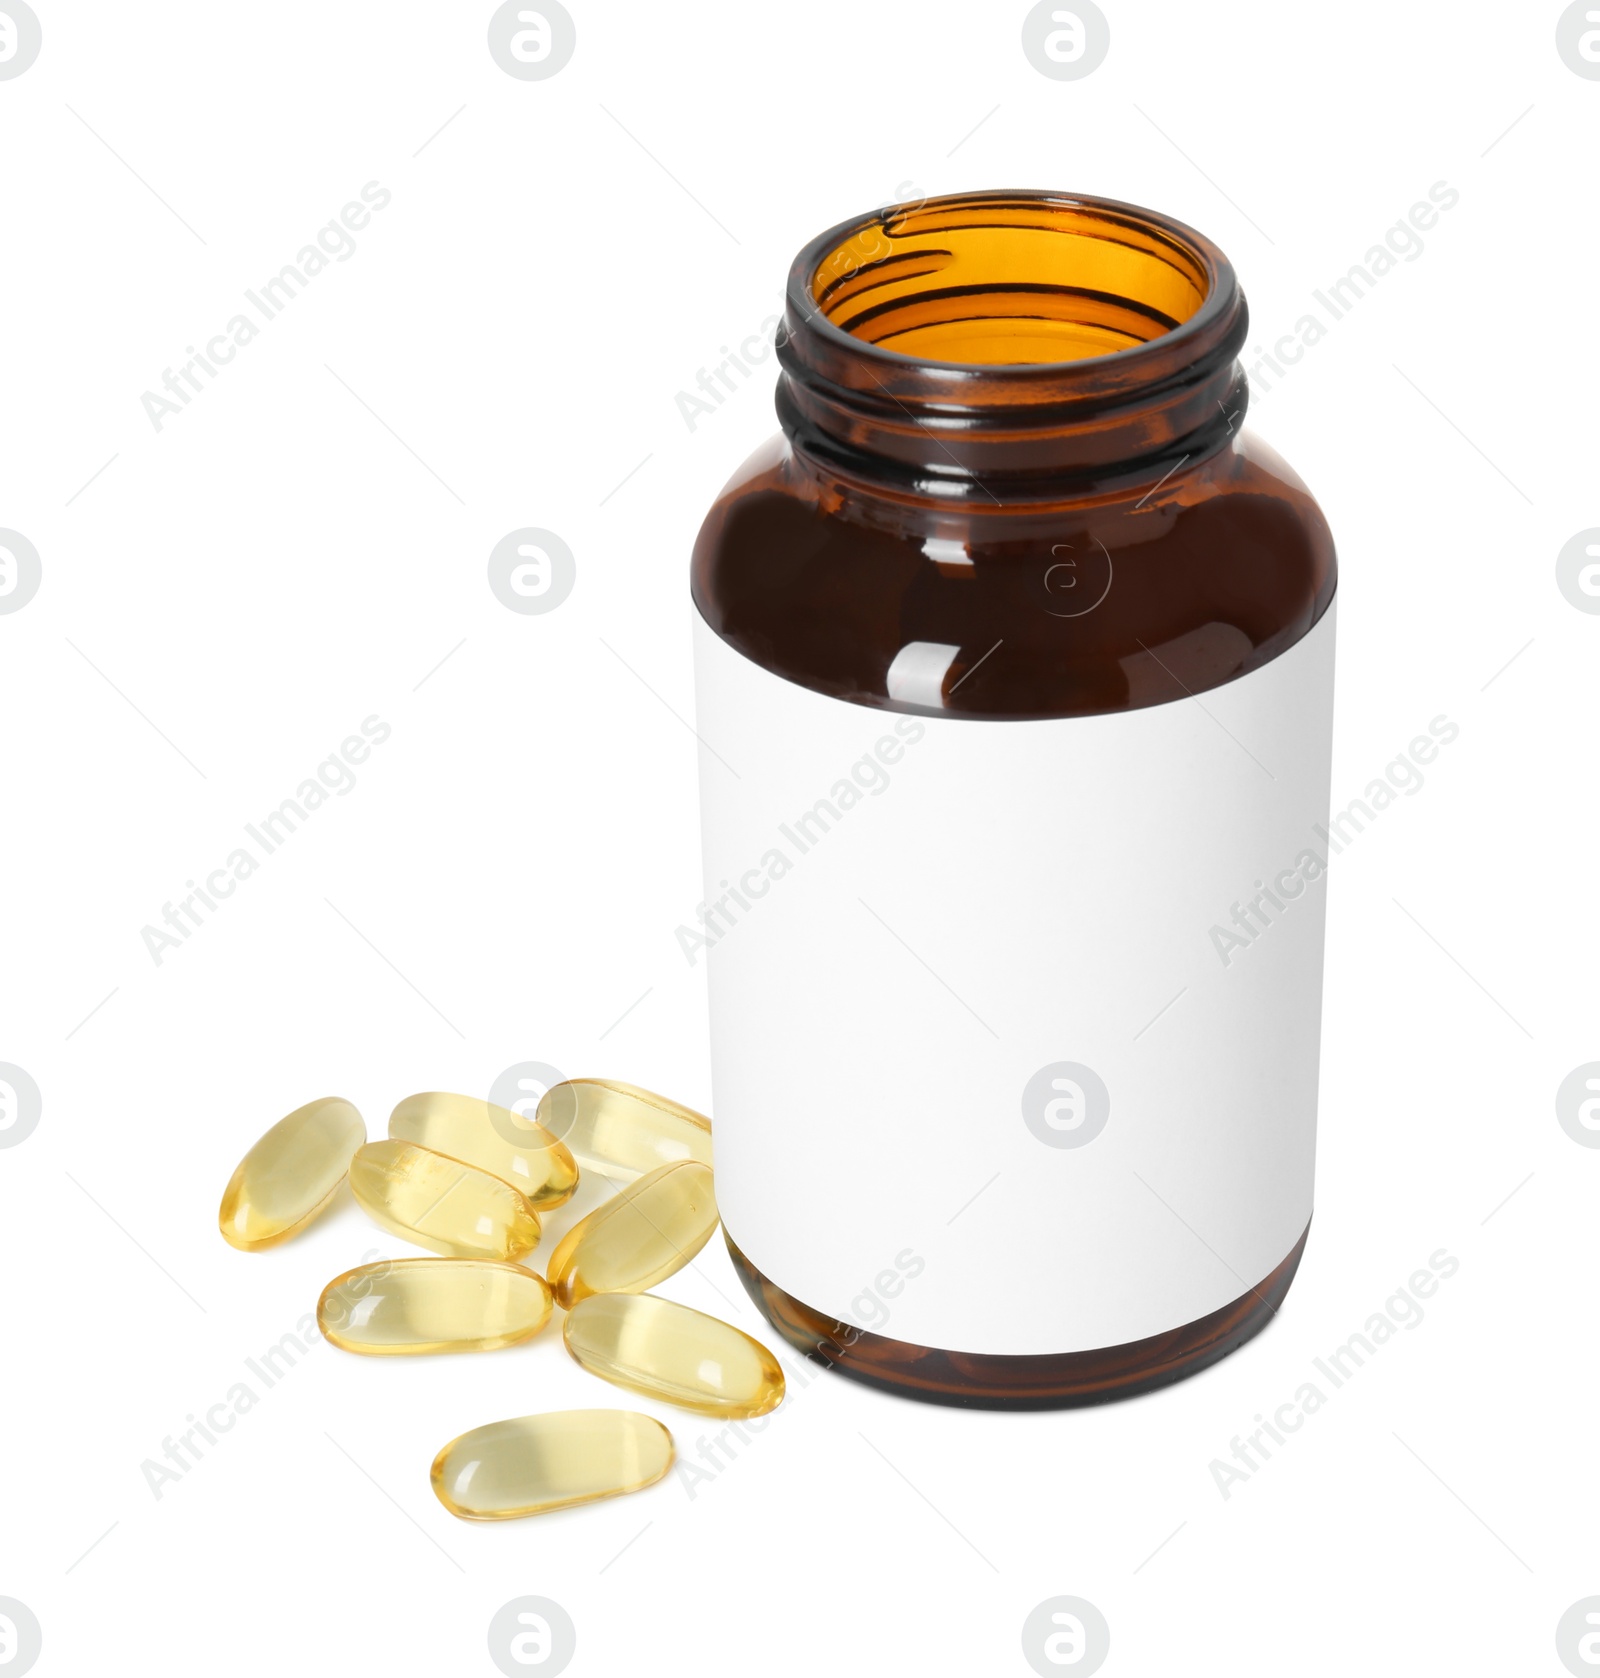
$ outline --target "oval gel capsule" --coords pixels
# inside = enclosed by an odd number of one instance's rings
[[[449,1258],[420,1258],[376,1263],[348,1271],[326,1286],[318,1303],[318,1324],[326,1338],[344,1350],[371,1355],[397,1355],[496,1350],[531,1339],[547,1324],[552,1310],[552,1293],[543,1278],[519,1265],[485,1260]]]
[[[522,1195],[503,1180],[463,1162],[404,1141],[390,1140],[365,1144],[350,1163],[350,1182],[357,1201],[374,1221],[397,1236],[447,1256],[515,1261],[534,1248],[540,1237],[539,1219]]]
[[[261,1251],[288,1239],[312,1221],[327,1205],[347,1174],[352,1157],[365,1141],[364,1121],[349,1101],[329,1096],[302,1106],[275,1124],[251,1148],[232,1175],[220,1204],[219,1230],[230,1244],[244,1251]]]
[[[645,1174],[571,1228],[553,1252],[547,1270],[558,1303],[566,1310],[590,1294],[606,1292],[637,1293],[652,1287],[693,1259],[709,1239],[718,1221],[711,1168],[696,1161],[680,1160]]]
[[[551,1087],[540,1100],[536,1114],[539,1124],[563,1141],[581,1166],[609,1175],[640,1174],[679,1160],[694,1160],[709,1166],[712,1162],[710,1121],[699,1113],[648,1090],[621,1082],[593,1079],[575,1079]]]
[[[390,1138],[407,1141],[459,1160],[504,1179],[519,1191],[536,1211],[545,1211],[570,1199],[578,1183],[578,1168],[570,1151],[542,1126],[481,1098],[442,1092],[430,1092],[409,1096],[396,1106],[389,1120]]]
[[[640,1490],[663,1478],[674,1460],[673,1437],[662,1424],[642,1414],[615,1410],[574,1410],[516,1418],[479,1427],[448,1443],[432,1464],[431,1481],[435,1493],[451,1513],[468,1520],[504,1520],[543,1513]]]
[[[767,1414],[782,1402],[786,1385],[780,1365],[768,1348],[727,1323],[674,1302],[646,1294],[595,1294],[575,1304],[563,1325],[564,1342],[570,1354],[591,1373],[643,1395],[705,1414],[729,1418],[747,1418]]]

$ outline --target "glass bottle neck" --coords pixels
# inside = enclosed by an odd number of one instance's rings
[[[791,269],[779,353],[778,414],[785,433],[799,453],[861,486],[946,506],[1045,503],[1166,475],[1219,449],[1237,432],[1247,405],[1246,380],[1235,359],[1249,329],[1245,300],[1226,257],[1202,236],[1163,216],[1112,201],[1038,193],[999,192],[956,196],[888,210],[835,227],[802,250]]]

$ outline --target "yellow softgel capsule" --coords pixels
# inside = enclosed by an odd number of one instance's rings
[[[758,1417],[775,1409],[783,1400],[786,1382],[778,1361],[766,1347],[730,1324],[672,1301],[645,1294],[595,1294],[574,1304],[562,1330],[567,1351],[585,1368],[604,1379],[646,1396],[708,1415],[730,1418]]]
[[[286,1240],[308,1224],[327,1206],[347,1174],[352,1157],[365,1141],[365,1124],[356,1108],[343,1098],[327,1097],[303,1105],[271,1127],[246,1154],[229,1181],[219,1209],[219,1227],[226,1241],[242,1251],[260,1251]]]
[[[412,1094],[397,1105],[388,1121],[390,1138],[407,1141],[459,1160],[504,1179],[521,1192],[536,1211],[545,1211],[570,1199],[578,1183],[578,1168],[570,1151],[541,1125],[481,1098],[442,1092]]]
[[[680,1160],[645,1174],[571,1228],[552,1253],[547,1272],[558,1302],[565,1310],[592,1293],[637,1293],[652,1287],[692,1260],[709,1239],[718,1221],[711,1168],[696,1161]]]
[[[540,1221],[524,1197],[502,1179],[463,1162],[404,1141],[390,1140],[365,1144],[350,1163],[350,1182],[355,1198],[373,1220],[396,1236],[451,1257],[515,1260],[535,1248],[540,1237]]]
[[[581,1166],[609,1175],[641,1174],[677,1160],[692,1160],[711,1166],[711,1122],[698,1112],[648,1090],[622,1082],[593,1079],[575,1079],[551,1087],[540,1100],[535,1117],[543,1127],[563,1141]]]
[[[442,1448],[432,1465],[431,1482],[437,1497],[451,1513],[468,1520],[505,1520],[548,1512],[641,1490],[664,1477],[675,1457],[672,1436],[660,1422],[636,1412],[602,1409],[555,1412],[495,1422],[461,1435]]]
[[[344,1350],[371,1355],[402,1355],[495,1350],[530,1340],[547,1324],[552,1310],[552,1292],[541,1276],[513,1263],[457,1258],[420,1258],[375,1263],[348,1271],[329,1284],[319,1298],[317,1317],[323,1336]]]

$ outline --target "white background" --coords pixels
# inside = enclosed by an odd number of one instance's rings
[[[1568,605],[1553,580],[1561,544],[1595,524],[1593,230],[1584,181],[1600,95],[1556,54],[1557,7],[1106,3],[1110,56],[1081,82],[1047,80],[1021,52],[1022,4],[669,7],[573,2],[578,50],[551,80],[513,80],[488,55],[488,5],[119,6],[38,2],[44,51],[0,92],[6,238],[0,517],[43,556],[38,597],[0,622],[7,878],[0,1054],[39,1082],[43,1121],[0,1159],[7,1284],[1,1589],[44,1626],[43,1672],[489,1672],[487,1622],[514,1595],[553,1597],[578,1627],[576,1672],[1023,1672],[1021,1622],[1047,1596],[1086,1597],[1110,1623],[1109,1673],[1557,1672],[1556,1620],[1595,1591],[1595,1153],[1556,1124],[1558,1082],[1597,1056],[1591,711],[1599,620]],[[293,1246],[246,1257],[219,1239],[215,1204],[240,1153],[269,1122],[314,1095],[347,1094],[379,1135],[394,1101],[417,1088],[483,1090],[511,1063],[535,1059],[708,1102],[703,982],[672,936],[699,898],[687,560],[702,510],[773,423],[769,370],[689,431],[674,397],[777,309],[791,254],[820,228],[896,197],[997,185],[1084,189],[1162,208],[1212,234],[1232,256],[1268,344],[1441,179],[1461,202],[1251,414],[1319,494],[1342,562],[1335,806],[1351,799],[1442,712],[1461,737],[1337,864],[1331,884],[1317,1219],[1298,1283],[1272,1328],[1218,1368],[1162,1394],[1092,1411],[1010,1416],[916,1407],[819,1374],[713,1479],[526,1523],[469,1527],[442,1510],[426,1480],[433,1452],[464,1428],[524,1411],[629,1401],[568,1363],[555,1337],[486,1358],[366,1362],[320,1344],[157,1500],[140,1468],[308,1312],[331,1276],[390,1243],[347,1203]],[[359,775],[158,967],[140,933],[374,712],[394,730]],[[374,179],[393,202],[184,412],[155,432],[139,400]],[[1208,1468],[1443,1246],[1461,1265],[1428,1306],[1226,1501]],[[488,550],[519,525],[556,530],[577,555],[577,587],[553,614],[516,616],[486,586]],[[719,1245],[663,1291],[758,1330]],[[793,1192],[823,1194],[851,1148],[819,1112]],[[997,1238],[972,1252],[1001,1288],[1028,1288]],[[661,1410],[690,1461],[712,1425]]]

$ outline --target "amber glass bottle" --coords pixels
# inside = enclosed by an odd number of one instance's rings
[[[1230,264],[1209,240],[1164,216],[1115,202],[1031,191],[935,199],[843,223],[802,249],[789,276],[776,401],[783,432],[736,473],[702,526],[693,561],[706,898],[687,953],[709,971],[718,1198],[736,1264],[759,1307],[792,1344],[858,1380],[934,1402],[1001,1407],[1060,1406],[1145,1391],[1207,1366],[1266,1325],[1287,1292],[1309,1228],[1316,1100],[1332,677],[1333,542],[1314,500],[1283,461],[1244,431],[1246,305]]]

